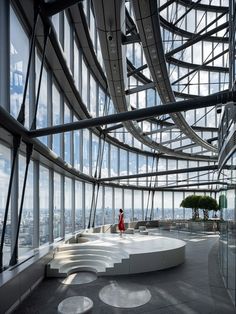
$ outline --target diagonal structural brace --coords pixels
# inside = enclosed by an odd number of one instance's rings
[[[219,104],[224,104],[230,101],[236,101],[236,92],[225,91],[227,92],[221,92],[210,95],[209,96],[199,97],[193,99],[157,106],[146,108],[130,111],[94,118],[87,119],[76,122],[44,128],[28,131],[28,136],[32,137],[36,137],[65,132],[81,129],[101,126],[105,124],[109,124],[127,121],[132,120],[136,120],[140,118],[146,118],[166,114],[178,112],[182,111],[186,111],[199,108],[203,108],[213,106]]]

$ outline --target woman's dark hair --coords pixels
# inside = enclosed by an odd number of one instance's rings
[[[123,209],[120,209],[119,212],[122,213],[123,213]]]

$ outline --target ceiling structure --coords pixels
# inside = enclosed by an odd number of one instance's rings
[[[133,17],[129,13],[124,1],[104,1],[94,1],[94,11],[99,34],[109,90],[114,104],[118,112],[132,110],[127,95],[155,87],[163,105],[175,101],[173,85],[199,71],[219,71],[223,73],[228,73],[227,67],[216,67],[207,64],[214,64],[214,61],[228,54],[228,49],[205,60],[198,65],[176,58],[177,54],[191,48],[198,43],[211,42],[215,45],[227,43],[228,23],[225,19],[227,15],[227,8],[223,7],[200,4],[201,1],[168,1],[165,5],[158,8],[157,1],[133,1],[128,7]],[[191,154],[184,153],[180,148],[172,150],[168,146],[168,141],[164,143],[152,140],[140,127],[136,121],[130,121],[123,124],[129,132],[143,143],[156,151],[181,158],[192,159]],[[217,147],[199,135],[186,120],[182,114],[178,112],[169,114],[174,128],[180,130],[181,136],[185,135],[191,141],[190,145],[203,147],[207,152],[217,153]],[[130,70],[133,66],[130,60],[126,61],[127,50],[126,46],[135,42],[140,46],[147,61],[138,68],[133,68],[129,74],[126,67]],[[186,20],[192,12],[201,12],[202,16],[215,12],[215,18],[209,23],[202,23],[202,27],[197,27],[191,32],[187,29],[193,27],[185,22],[185,29],[181,29],[181,21]],[[168,62],[188,69],[188,73],[183,77],[172,83],[167,68]],[[145,77],[142,83],[132,90],[128,86],[128,76],[133,75],[140,76],[137,81],[142,81],[143,75],[142,71],[148,67],[151,79],[144,83]],[[161,33],[168,30],[173,47],[164,53],[167,45],[163,44]],[[164,18],[167,10],[173,12],[171,19]],[[174,41],[174,36],[181,36],[180,45]],[[224,32],[224,36],[219,36],[220,32]],[[186,85],[191,84],[191,77]],[[184,11],[183,15],[176,13]],[[181,97],[181,93],[177,96]]]
[[[113,1],[105,0],[92,2],[92,7],[101,48],[102,62],[99,62],[92,43],[89,25],[86,19],[83,1],[54,1],[40,2],[40,18],[43,23],[39,23],[36,33],[39,46],[43,49],[43,24],[48,25],[51,30],[45,53],[57,80],[64,82],[64,92],[82,121],[77,122],[77,128],[84,123],[97,134],[104,134],[106,140],[116,144],[129,146],[128,142],[117,142],[117,133],[130,133],[141,145],[141,151],[164,157],[175,157],[183,160],[204,161],[217,161],[217,145],[218,117],[216,111],[218,104],[222,102],[221,95],[227,95],[225,102],[229,101],[235,96],[228,92],[228,9],[226,1],[148,1]],[[118,112],[116,121],[109,122],[110,116],[101,117],[100,123],[96,124],[91,114],[84,104],[76,89],[69,73],[50,17],[64,9],[68,11],[86,58],[86,62],[99,83],[106,91],[114,106],[114,113]],[[25,133],[25,138],[32,142],[32,137],[41,136],[43,132],[50,134],[76,129],[76,124],[58,126],[56,131],[51,127],[39,130],[33,130]],[[135,117],[136,109],[150,110],[149,106],[157,108],[151,116],[144,113],[143,117]],[[29,21],[33,21],[32,16],[32,10],[27,10],[27,6],[32,4],[22,2],[22,7]],[[202,105],[205,99],[211,94],[215,94],[215,100],[208,102],[206,106]],[[130,114],[130,118],[118,119],[119,114]],[[200,104],[190,110],[191,101],[198,103],[198,98]],[[177,108],[184,101],[186,102],[182,111]],[[167,111],[171,104],[174,108],[176,102],[176,110]],[[136,150],[135,144],[129,149]],[[162,109],[157,115],[160,105]],[[113,123],[111,128],[107,123]]]

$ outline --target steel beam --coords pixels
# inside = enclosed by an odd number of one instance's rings
[[[172,84],[173,85],[177,83],[185,78],[189,76],[195,72],[200,70],[203,69],[204,71],[204,67],[208,64],[212,62],[225,54],[229,52],[229,49],[227,49],[225,50],[216,56],[205,62],[201,65],[190,71],[186,74],[179,78],[170,84]],[[189,66],[190,67],[191,67],[190,63]],[[172,61],[170,60],[169,60],[170,62]]]
[[[145,64],[143,65],[138,68],[134,68],[134,70],[129,71],[127,75],[127,77],[129,77],[140,72],[148,67],[148,66],[149,65]],[[128,62],[128,59],[127,60]]]
[[[219,136],[207,139],[207,142],[212,143],[210,142],[218,141],[218,137]]]
[[[179,188],[188,187],[196,186],[207,185],[219,184],[222,185],[228,185],[228,183],[219,181],[205,181],[207,182],[202,182],[190,183],[182,185],[168,186],[158,187],[158,190],[163,190],[161,189],[167,190]],[[189,182],[191,182],[190,180]]]
[[[171,23],[169,22],[161,16],[160,17],[160,22],[163,28],[164,28],[177,35],[179,35],[185,38],[192,39],[194,34],[191,32],[185,30],[181,28],[179,28],[175,26]],[[212,42],[217,42],[228,43],[228,38],[226,37],[223,38],[223,37],[212,36],[207,38],[207,41]]]
[[[184,18],[189,12],[195,8],[195,6],[202,0],[197,0],[197,1],[192,3],[190,7],[184,12],[185,13],[181,15],[173,24],[174,26],[178,24],[178,22]]]
[[[217,170],[218,169],[218,165],[214,165],[210,166],[197,167],[182,169],[178,169],[163,171],[159,171],[146,173],[136,174],[131,175],[119,176],[104,178],[98,179],[98,181],[113,181],[129,179],[146,177],[159,176],[165,175],[169,175],[183,173],[187,173],[201,171],[213,170]]]
[[[181,146],[177,148],[174,148],[174,151],[181,151],[192,148],[197,146],[197,144],[195,143],[187,145],[184,146]],[[182,140],[180,139],[182,138],[178,139],[178,140]]]
[[[47,16],[51,16],[56,14],[64,10],[77,3],[82,2],[82,0],[50,0],[52,1],[44,2],[41,1],[41,6],[44,11],[45,12]]]
[[[81,129],[95,127],[103,125],[127,121],[132,120],[136,120],[140,118],[147,118],[160,115],[172,113],[213,106],[219,104],[226,103],[230,101],[236,101],[236,92],[228,92],[221,92],[207,96],[199,97],[193,99],[157,106],[119,113],[106,116],[87,119],[76,122],[59,125],[30,131],[26,132],[29,137],[36,137],[59,133]],[[0,123],[2,118],[0,114]],[[1,107],[0,110],[1,113]]]
[[[134,43],[140,43],[141,40],[139,34],[132,34],[128,36],[123,35],[122,38],[122,44],[125,45],[131,44]]]
[[[143,85],[138,85],[137,87],[127,90],[126,91],[126,95],[130,95],[136,93],[152,88],[153,88],[155,87],[155,83],[153,82],[148,83]]]
[[[170,0],[168,1],[161,6],[159,8],[159,12],[163,11],[165,9],[170,5],[176,1],[177,0]]]
[[[190,39],[182,45],[165,54],[166,58],[167,58],[182,50],[187,48],[187,47],[191,46],[196,43],[216,33],[217,32],[226,28],[230,25],[228,24],[230,23],[226,22],[222,24],[206,33],[202,34],[204,35],[200,35],[196,34],[193,38]]]

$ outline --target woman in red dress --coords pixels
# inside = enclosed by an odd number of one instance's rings
[[[123,209],[120,209],[119,212],[119,219],[118,228],[120,232],[120,237],[122,237],[122,235],[125,230],[124,220],[124,216]]]

